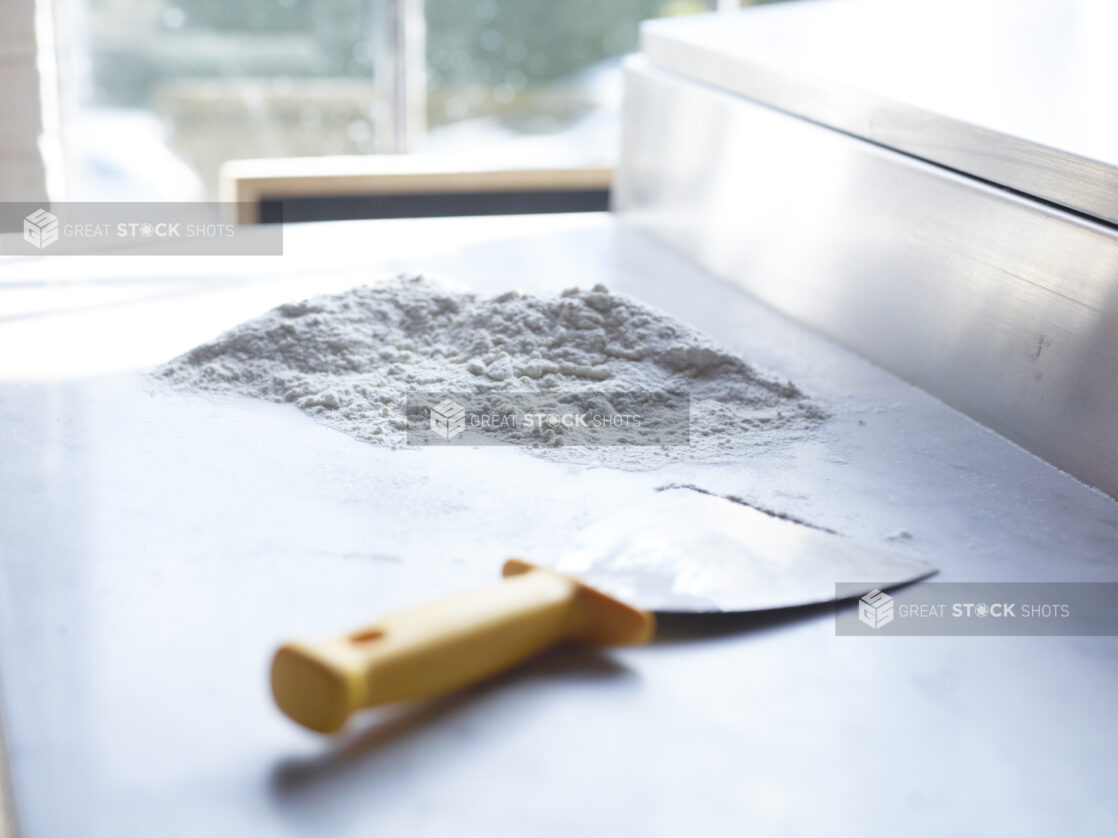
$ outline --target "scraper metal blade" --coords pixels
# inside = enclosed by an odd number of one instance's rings
[[[915,581],[936,572],[929,564],[873,545],[864,544],[824,530],[772,516],[738,502],[685,488],[665,490],[637,506],[612,515],[587,528],[554,567],[632,605],[659,612],[745,612],[813,604],[834,600],[837,582],[865,583],[864,590],[851,586],[851,597]]]
[[[913,581],[935,572],[925,563],[766,514],[730,500],[680,488],[659,493],[588,528],[552,570],[514,558],[505,563],[502,584],[387,616],[372,624],[326,641],[287,644],[277,651],[271,669],[272,690],[279,708],[298,723],[321,732],[335,732],[357,709],[396,701],[428,697],[450,691],[502,671],[562,641],[612,645],[641,644],[651,639],[656,622],[651,611],[676,612],[753,611],[819,603],[834,599],[837,583],[864,582],[864,590],[843,588],[852,596]]]

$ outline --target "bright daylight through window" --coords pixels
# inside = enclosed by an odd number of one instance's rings
[[[719,5],[713,0],[502,0],[243,0],[73,0],[58,7],[68,196],[74,200],[186,200],[216,196],[220,165],[231,159],[408,152],[469,155],[509,166],[611,166],[616,155],[621,57],[637,48],[639,21],[650,17],[689,14]]]

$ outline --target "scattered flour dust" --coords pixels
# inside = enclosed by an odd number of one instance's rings
[[[327,424],[370,443],[396,446],[405,443],[405,398],[416,391],[449,391],[489,398],[505,391],[576,400],[578,394],[604,388],[629,394],[626,407],[637,412],[666,392],[690,395],[690,445],[681,446],[563,447],[562,433],[524,440],[535,452],[560,459],[629,468],[647,468],[669,460],[711,460],[762,448],[807,433],[827,416],[793,384],[760,375],[750,365],[686,325],[600,285],[587,290],[572,288],[551,299],[513,291],[493,297],[480,296],[419,275],[403,277],[278,307],[169,362],[156,373],[177,386],[197,390],[246,395],[294,405]]]

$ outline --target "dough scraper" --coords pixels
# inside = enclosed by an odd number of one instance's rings
[[[552,569],[512,558],[503,565],[503,581],[489,588],[393,614],[350,633],[324,641],[286,644],[276,652],[271,669],[272,692],[280,709],[298,723],[320,732],[338,731],[358,709],[397,701],[435,696],[491,676],[565,640],[614,646],[649,642],[655,630],[654,611],[669,613],[753,612],[834,601],[837,582],[865,583],[849,591],[850,598],[914,581],[936,572],[929,564],[890,551],[773,516],[725,498],[681,488],[664,491],[586,528]]]

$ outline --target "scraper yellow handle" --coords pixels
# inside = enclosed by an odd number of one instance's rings
[[[287,644],[277,651],[271,669],[272,690],[279,708],[296,722],[322,733],[340,729],[354,710],[395,701],[435,696],[491,676],[565,640],[612,645],[639,644],[650,640],[655,624],[652,614],[627,605],[562,574],[515,559],[504,564],[504,581],[489,588],[385,617],[372,625],[324,642]]]

